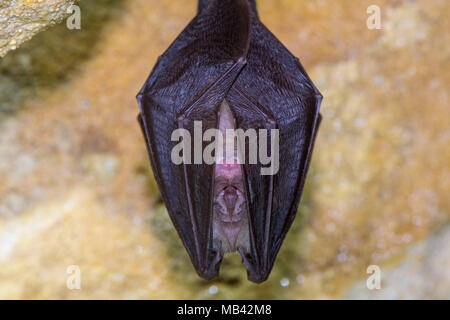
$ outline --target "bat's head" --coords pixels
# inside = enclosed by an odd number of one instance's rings
[[[216,165],[215,177],[214,200],[214,209],[213,240],[220,242],[222,251],[224,253],[235,251],[239,248],[243,248],[248,249],[249,240],[248,233],[248,224],[246,204],[241,170],[239,164],[236,163],[232,164],[220,164]]]
[[[224,253],[235,251],[239,248],[248,249],[249,245],[247,212],[242,172],[241,167],[237,160],[237,151],[234,147],[234,139],[229,141],[225,131],[229,129],[234,129],[234,119],[228,103],[224,100],[221,106],[219,116],[219,129],[223,136],[224,147],[223,145],[224,156],[219,156],[215,166],[214,185],[214,205],[213,242],[220,243],[222,255]],[[226,154],[227,146],[230,142],[233,147],[233,154]]]

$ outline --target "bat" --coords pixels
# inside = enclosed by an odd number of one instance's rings
[[[146,142],[152,170],[171,219],[199,276],[207,280],[217,278],[223,256],[229,252],[238,251],[247,270],[248,280],[259,284],[268,278],[283,241],[296,215],[306,177],[317,132],[321,119],[319,112],[322,96],[309,77],[301,64],[260,21],[255,0],[199,0],[197,14],[159,59],[137,96],[140,111],[138,119]],[[213,159],[206,157],[208,149]]]

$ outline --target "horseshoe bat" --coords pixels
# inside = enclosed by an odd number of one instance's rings
[[[221,260],[226,252],[239,251],[251,282],[261,283],[268,278],[281,245],[296,215],[312,152],[314,142],[321,119],[319,112],[322,96],[313,83],[300,63],[260,21],[255,0],[199,0],[197,14],[159,59],[137,97],[140,110],[138,119],[146,141],[152,169],[168,212],[198,274],[208,280],[218,276]],[[272,156],[276,151],[279,156],[279,167],[270,174],[262,174],[265,163],[248,161],[250,156],[246,149],[256,145],[245,136],[240,148],[232,150],[233,161],[216,161],[221,155],[220,151],[214,151],[215,163],[206,163],[195,153],[193,162],[187,151],[195,148],[195,143],[187,135],[206,134],[212,128],[224,134],[228,130],[257,131],[266,130]],[[172,153],[181,140],[183,144],[183,163],[173,162]],[[172,134],[182,129],[183,139],[174,140]],[[215,146],[225,142],[215,135]],[[208,139],[200,141],[200,147],[205,149]],[[242,146],[244,150],[242,161],[237,161],[236,154],[242,155]],[[278,147],[274,148],[274,137],[278,137]],[[262,140],[257,140],[256,147],[262,147]]]

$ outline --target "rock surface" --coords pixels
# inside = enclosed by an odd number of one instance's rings
[[[5,56],[8,51],[17,49],[23,43],[29,40],[35,35],[46,28],[59,22],[66,17],[72,12],[71,7],[77,0],[0,0],[0,57]]]
[[[411,246],[404,252],[400,260],[396,265],[388,267],[382,270],[381,277],[381,286],[379,290],[368,290],[365,281],[352,285],[344,295],[345,298],[352,299],[415,299],[450,299],[450,227],[448,226],[442,230],[429,238]]]
[[[60,62],[32,75],[36,81],[26,86],[37,89],[24,98],[1,101],[7,111],[0,121],[0,298],[242,298],[366,298],[393,297],[447,298],[450,287],[448,273],[437,265],[448,265],[448,224],[450,216],[449,184],[450,142],[448,97],[450,44],[447,14],[450,4],[447,0],[420,2],[393,0],[378,1],[382,11],[382,30],[366,29],[366,9],[372,2],[272,0],[259,1],[261,18],[301,61],[325,97],[322,109],[324,119],[318,138],[299,214],[281,250],[271,277],[260,286],[249,283],[238,255],[226,256],[219,280],[207,282],[198,278],[160,200],[149,166],[143,138],[136,121],[137,107],[135,97],[158,57],[194,15],[197,1],[158,1],[134,0],[125,2],[120,15],[106,23],[94,50],[87,46],[82,50],[66,50]],[[47,46],[32,45],[37,37],[3,59],[34,60]],[[368,265],[379,265],[382,271],[382,289],[374,293],[364,286]],[[8,90],[21,93],[26,90],[15,72],[18,64],[6,64],[3,83],[9,83]],[[68,266],[79,266],[81,273],[81,290],[68,290]],[[70,46],[74,38],[67,36],[57,41],[61,47]],[[42,90],[39,78],[53,84]],[[408,276],[409,283],[398,283],[399,276]],[[21,76],[29,77],[28,68],[20,68]],[[78,67],[66,69],[65,59]],[[94,23],[99,18],[94,14],[86,21]],[[54,28],[41,34],[51,37]],[[88,28],[82,32],[97,32]]]

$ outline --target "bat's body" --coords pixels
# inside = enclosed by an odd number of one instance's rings
[[[250,249],[247,214],[245,199],[245,189],[241,167],[237,162],[237,150],[233,150],[231,161],[225,161],[221,164],[215,164],[214,187],[214,202],[213,213],[214,217],[213,224],[213,242],[219,242],[223,252],[235,251],[237,247],[249,252]],[[234,129],[234,119],[230,108],[226,100],[224,100],[219,111],[219,130],[225,138],[227,129]],[[226,149],[226,143],[233,143],[233,141],[224,141],[223,151]]]
[[[322,97],[301,65],[259,20],[254,0],[200,0],[197,15],[158,61],[150,76],[137,97],[141,111],[139,119],[147,144],[153,171],[169,213],[199,275],[207,279],[217,277],[223,255],[230,251],[239,251],[248,270],[249,280],[259,283],[267,279],[283,240],[296,214],[307,172],[315,138],[320,121],[319,109]],[[237,146],[229,152],[223,152],[229,142],[234,143],[236,139],[227,139],[226,132],[233,129],[252,130],[268,132],[266,147],[279,156],[279,168],[265,171],[267,163],[250,161],[251,155],[246,151],[255,143],[250,139],[241,140],[244,153]],[[172,160],[173,151],[178,143],[173,138],[173,133],[178,130],[193,135],[198,131],[197,122],[201,121],[201,133],[206,134],[211,129],[217,129],[220,135],[208,140],[225,147],[214,151],[215,163],[199,161],[203,154],[188,158],[187,150],[195,149],[194,143],[183,134],[183,164]],[[202,150],[208,150],[207,138],[201,142]],[[257,140],[257,148],[263,147],[262,140]]]

